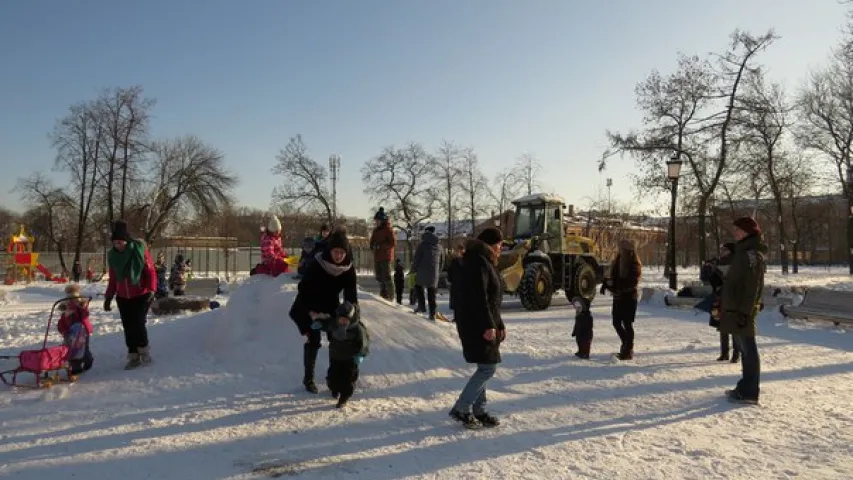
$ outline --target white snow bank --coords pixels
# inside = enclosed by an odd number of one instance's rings
[[[271,477],[396,479],[407,478],[737,478],[747,472],[753,478],[848,478],[853,465],[853,420],[848,401],[853,397],[853,341],[838,330],[784,324],[770,311],[759,318],[764,407],[739,409],[723,401],[721,393],[738,379],[739,366],[715,362],[719,338],[704,316],[644,304],[637,313],[635,361],[610,363],[619,343],[610,325],[610,299],[598,298],[592,307],[596,325],[592,361],[573,358],[572,312],[561,300],[546,312],[525,312],[511,299],[503,312],[508,331],[501,364],[489,390],[489,408],[504,420],[500,429],[472,433],[450,423],[446,414],[473,368],[463,362],[454,324],[428,321],[360,293],[363,316],[372,338],[371,354],[362,366],[359,390],[346,410],[338,411],[322,384],[328,350],[321,350],[317,370],[321,391],[317,396],[302,391],[302,340],[287,314],[296,289],[288,280],[257,277],[234,289],[227,307],[198,315],[149,319],[154,364],[131,372],[122,371],[125,350],[117,314],[93,308],[95,367],[76,384],[37,392],[0,390],[0,476],[29,479],[82,477],[90,480],[160,478],[258,479]],[[44,312],[14,316],[0,310],[0,330],[15,324],[14,345],[24,346],[41,341]],[[16,350],[2,340],[0,351]]]

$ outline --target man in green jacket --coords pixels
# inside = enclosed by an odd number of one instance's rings
[[[756,342],[756,321],[760,308],[761,297],[764,285],[764,274],[766,269],[765,256],[768,250],[767,245],[763,242],[761,228],[753,217],[745,217],[735,220],[733,234],[737,242],[731,257],[731,263],[722,289],[721,302],[722,313],[719,332],[735,336],[741,349],[742,378],[734,389],[726,392],[730,400],[745,403],[757,403],[759,398],[760,360]]]

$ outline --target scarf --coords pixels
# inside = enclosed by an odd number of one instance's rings
[[[132,285],[139,285],[143,270],[145,266],[145,247],[143,243],[137,240],[132,240],[127,242],[126,248],[122,253],[114,248],[110,250],[108,258],[109,267],[112,269],[116,276],[117,281],[129,280]]]
[[[337,265],[324,259],[323,257],[323,253],[318,253],[315,257],[316,260],[328,274],[334,277],[339,276],[353,267],[351,263],[341,265]]]

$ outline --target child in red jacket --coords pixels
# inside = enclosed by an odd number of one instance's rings
[[[92,368],[94,359],[89,347],[89,339],[93,329],[89,319],[88,300],[80,296],[80,285],[72,284],[65,287],[67,300],[61,304],[59,308],[62,314],[57,324],[57,329],[63,336],[65,345],[69,348],[69,364],[72,375],[77,375]]]

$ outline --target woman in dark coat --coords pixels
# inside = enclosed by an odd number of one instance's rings
[[[619,252],[612,265],[610,277],[605,283],[605,288],[611,291],[613,298],[612,315],[613,325],[622,343],[619,354],[616,356],[621,360],[629,360],[633,359],[634,337],[633,322],[634,324],[638,302],[638,286],[642,272],[642,267],[632,242],[624,239],[619,242]]]
[[[485,411],[486,401],[486,384],[496,373],[497,364],[501,362],[500,344],[505,338],[505,328],[500,311],[502,291],[500,279],[495,267],[500,252],[502,237],[500,230],[491,227],[482,231],[477,238],[467,243],[463,261],[460,296],[455,300],[456,314],[456,327],[461,341],[465,362],[477,364],[477,369],[464,388],[449,415],[469,428],[484,426],[491,427],[499,425],[499,420]]]
[[[325,315],[334,316],[340,304],[340,295],[342,291],[344,299],[354,305],[358,305],[356,272],[352,264],[352,254],[345,229],[338,229],[328,237],[324,250],[316,255],[315,261],[310,263],[298,286],[298,293],[289,313],[291,318],[296,324],[301,335],[305,336],[305,342],[303,355],[304,369],[303,385],[310,393],[319,393],[314,379],[314,373],[317,355],[321,345],[321,332],[311,328],[312,323]]]

